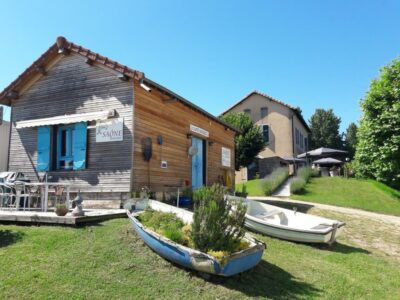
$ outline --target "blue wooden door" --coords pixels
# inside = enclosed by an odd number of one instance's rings
[[[192,146],[197,148],[197,152],[196,154],[192,156],[192,188],[194,189],[202,186],[203,184],[204,173],[203,162],[204,157],[203,156],[203,140],[195,137],[192,137]]]

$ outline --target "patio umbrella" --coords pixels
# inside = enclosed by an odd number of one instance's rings
[[[322,147],[317,149],[316,149],[300,154],[297,156],[298,158],[313,157],[324,157],[336,154],[344,154],[348,153],[347,151],[329,148]]]
[[[283,157],[282,158],[282,159],[288,162],[295,163],[300,163],[304,162],[304,163],[308,161],[305,159],[298,158],[290,156],[285,156]]]
[[[313,161],[313,164],[320,164],[318,165],[327,164],[342,164],[343,162],[339,160],[329,157],[325,158],[323,158]]]

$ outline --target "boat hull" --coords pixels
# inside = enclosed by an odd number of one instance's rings
[[[313,233],[275,227],[271,225],[261,223],[255,220],[252,220],[247,217],[245,223],[245,227],[251,230],[257,232],[270,236],[286,240],[298,242],[309,243],[325,243],[329,244],[333,243],[336,239],[342,232],[343,226],[337,228],[336,232],[333,230],[327,233]]]
[[[297,242],[312,243],[323,243],[332,244],[341,233],[342,233],[345,223],[329,219],[290,210],[252,200],[246,200],[248,209],[246,214],[245,225],[250,230],[274,237]]]
[[[232,254],[227,263],[222,265],[214,258],[207,254],[178,244],[144,227],[134,215],[128,212],[128,215],[133,225],[134,229],[144,242],[148,246],[159,255],[166,259],[183,267],[210,274],[226,277],[241,273],[256,266],[261,260],[265,248],[265,244],[260,242],[255,239],[250,237],[245,237],[254,245],[248,249]]]

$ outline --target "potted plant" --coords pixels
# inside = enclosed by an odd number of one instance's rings
[[[65,204],[61,203],[57,204],[56,204],[55,208],[55,212],[57,216],[64,216],[68,213],[68,209]]]
[[[179,206],[189,206],[193,204],[192,198],[193,192],[191,188],[187,187],[183,190],[181,197],[180,195],[179,200]]]

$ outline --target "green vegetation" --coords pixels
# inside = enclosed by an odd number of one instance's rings
[[[362,177],[372,178],[385,183],[395,188],[400,189],[400,94],[399,90],[400,74],[400,59],[396,59],[390,64],[382,69],[378,79],[373,80],[367,93],[364,99],[361,103],[362,115],[357,136],[358,140],[356,148],[356,175]]]
[[[194,272],[177,267],[159,256],[143,243],[127,219],[112,220],[99,224],[78,228],[47,226],[28,226],[0,225],[0,255],[2,259],[0,277],[0,299],[202,299],[322,299],[400,299],[400,286],[399,253],[389,254],[373,248],[375,244],[368,241],[384,238],[388,240],[379,241],[378,245],[386,245],[385,250],[398,249],[400,238],[391,227],[381,232],[382,224],[373,222],[367,218],[346,218],[342,215],[329,215],[325,216],[345,221],[347,225],[345,234],[339,238],[339,243],[330,248],[323,248],[278,240],[260,235],[255,236],[266,243],[268,247],[259,265],[244,274],[230,278],[215,278],[210,281],[205,280]],[[360,241],[365,241],[365,245],[356,244]]]
[[[233,203],[225,199],[226,190],[222,185],[215,184],[210,187],[202,187],[194,191],[194,211],[191,237],[193,241],[195,248],[203,252],[214,251],[222,251],[226,254],[238,251],[245,233],[244,227],[246,207],[243,203],[235,202],[235,209],[232,210]]]
[[[296,177],[292,179],[290,185],[290,190],[291,194],[298,193],[299,193],[303,192],[306,184],[307,183],[303,178],[299,177]]]
[[[397,191],[381,183],[371,180],[354,179],[352,178],[347,179],[340,177],[321,177],[319,178],[312,178],[310,182],[306,185],[304,193],[300,195],[292,195],[291,198],[301,200],[320,203],[361,209],[369,211],[400,216],[400,192]]]
[[[235,136],[235,169],[238,170],[242,167],[245,167],[252,163],[257,155],[264,149],[265,145],[264,139],[262,134],[258,125],[255,125],[251,118],[248,114],[244,113],[232,113],[227,114],[220,117],[220,119],[238,129],[241,132]]]
[[[303,167],[298,170],[297,175],[297,176],[292,179],[290,186],[290,190],[291,194],[304,192],[304,189],[311,177],[315,177],[319,176],[319,171],[311,168],[309,167]]]
[[[338,149],[342,148],[342,141],[340,133],[339,135],[339,130],[341,119],[335,115],[332,109],[327,110],[318,108],[311,117],[309,121],[311,133],[310,148],[311,149],[322,147],[326,147]]]
[[[267,196],[272,195],[273,192],[287,179],[288,175],[288,169],[284,167],[280,168],[276,168],[273,172],[262,179],[260,180],[261,188],[263,192],[263,194]]]
[[[137,218],[143,223],[141,224],[177,243],[188,246],[188,238],[184,236],[182,229],[185,225],[181,219],[177,217],[174,213],[170,213],[160,212],[148,209]]]
[[[240,197],[246,196],[241,193],[245,190],[246,195],[251,196],[264,196],[264,192],[263,192],[261,183],[261,179],[253,179],[255,180],[250,180],[246,182],[236,184],[235,188],[236,192],[237,193],[238,193]]]

